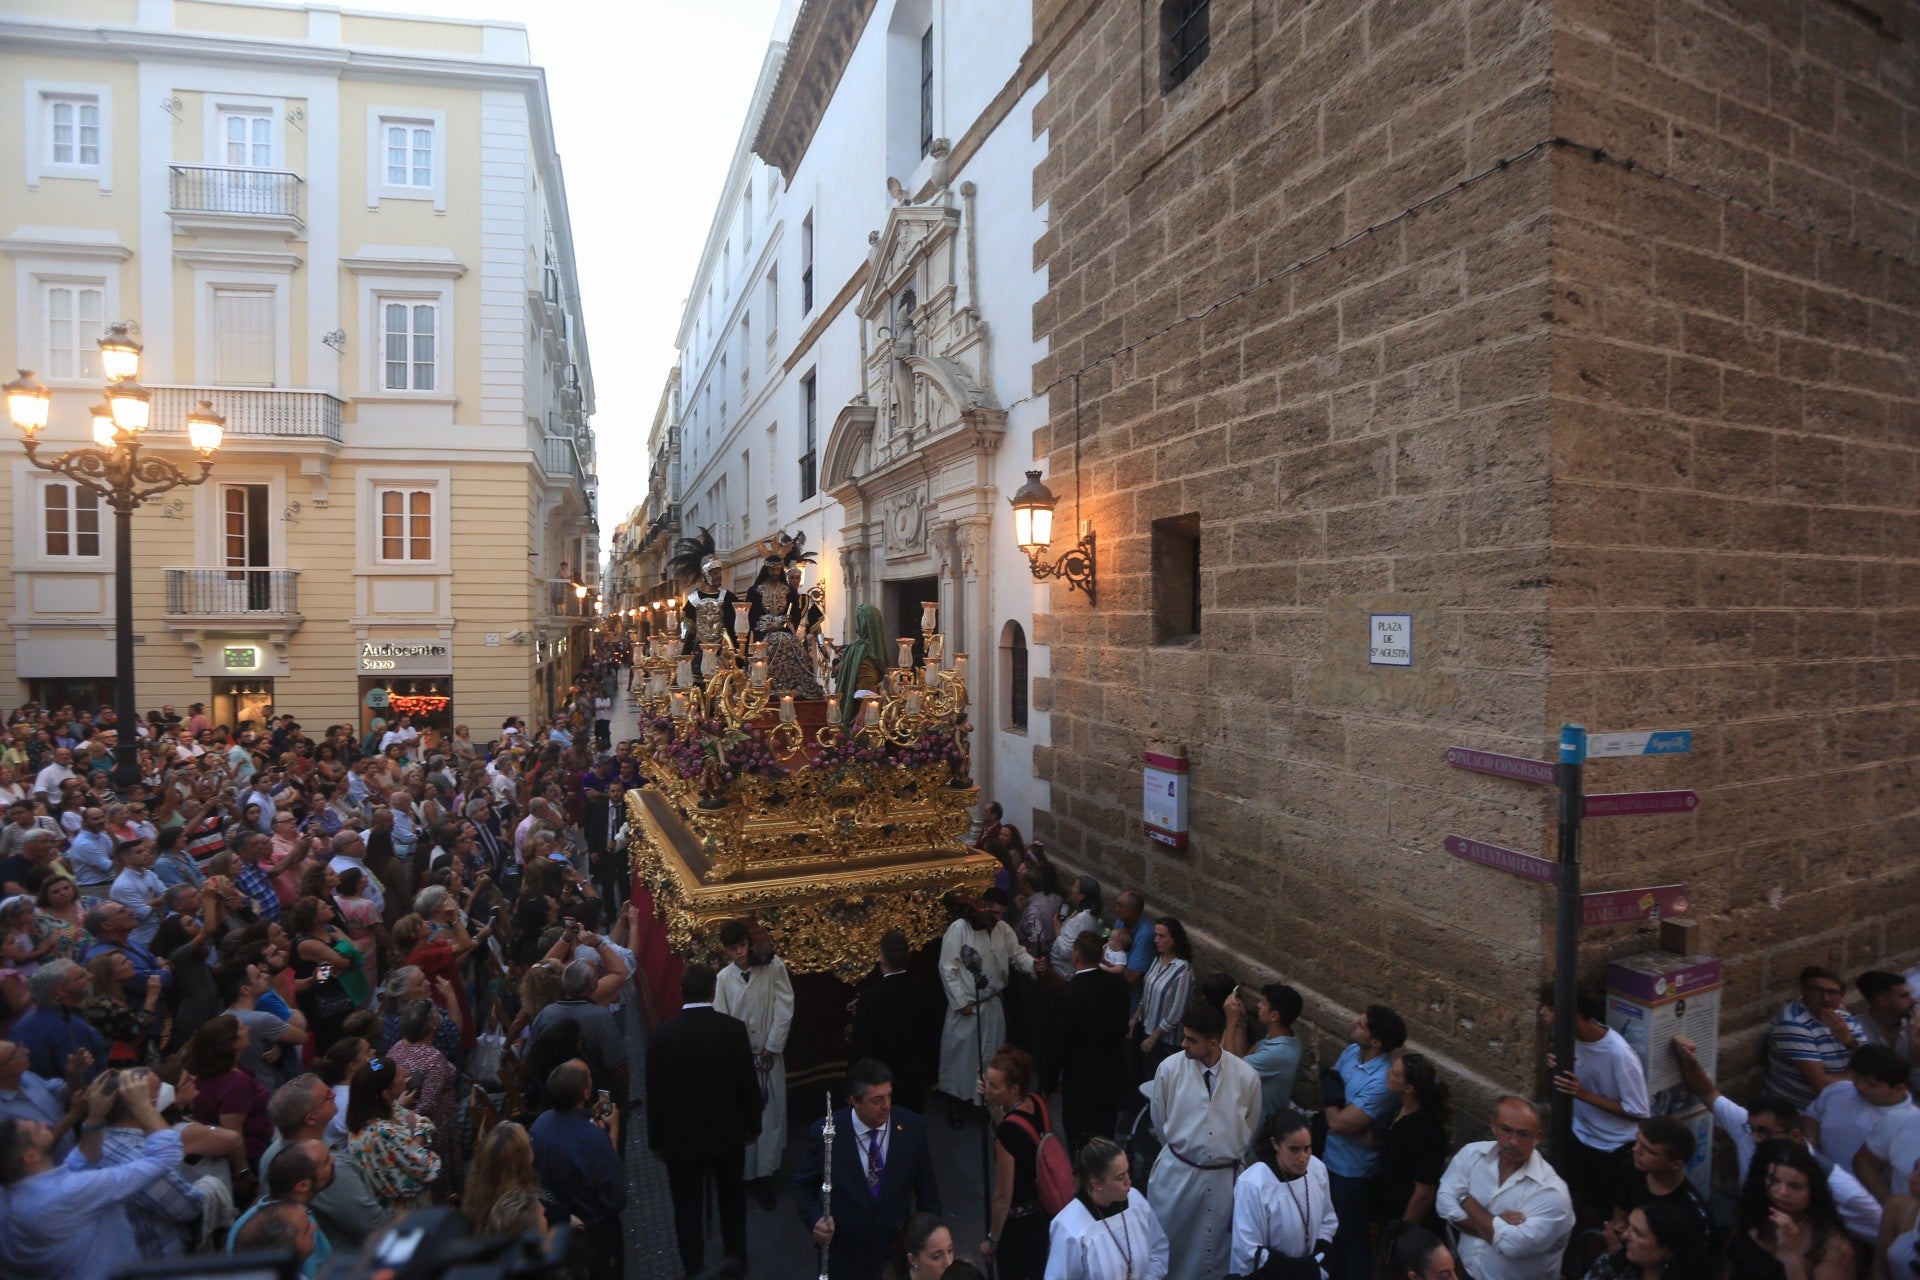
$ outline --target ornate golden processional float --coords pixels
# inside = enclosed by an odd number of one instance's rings
[[[916,950],[936,940],[951,920],[945,896],[983,891],[1000,865],[965,842],[978,794],[970,775],[966,654],[947,658],[934,604],[924,604],[918,666],[912,637],[898,639],[895,664],[845,718],[839,698],[801,699],[772,692],[763,644],[747,641],[747,603],[735,604],[737,649],[706,643],[696,660],[671,635],[653,637],[636,676],[645,739],[639,768],[649,785],[626,793],[634,874],[649,889],[672,951],[683,958],[718,954],[718,926],[730,918],[750,918],[771,933],[789,970],[852,982],[873,968],[882,934],[898,929]]]

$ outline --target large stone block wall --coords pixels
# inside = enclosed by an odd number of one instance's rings
[[[1054,491],[1079,496],[1101,542],[1099,607],[1057,588],[1034,639],[1051,646],[1052,747],[1035,753],[1054,800],[1035,825],[1065,857],[1207,931],[1209,958],[1253,979],[1275,970],[1309,991],[1322,1022],[1376,999],[1401,1007],[1420,1039],[1490,1087],[1528,1082],[1537,1040],[1531,991],[1549,970],[1550,891],[1445,854],[1448,832],[1550,855],[1550,792],[1447,769],[1441,752],[1457,743],[1543,758],[1557,723],[1697,729],[1692,759],[1595,765],[1594,789],[1698,787],[1700,815],[1589,825],[1589,887],[1688,882],[1712,948],[1730,959],[1730,1031],[1769,1014],[1799,964],[1818,957],[1852,968],[1916,945],[1912,723],[1914,558],[1913,207],[1912,60],[1856,4],[1669,0],[1481,0],[1342,4],[1215,0],[1209,62],[1188,85],[1160,94],[1152,3],[1039,0],[1034,31],[1048,58],[1047,158],[1034,177],[1051,222],[1034,255],[1051,282],[1034,320],[1052,346],[1035,382],[1055,385],[1042,450]],[[1195,642],[1153,643],[1152,522],[1195,513],[1201,528],[1202,635]],[[1160,850],[1140,830],[1140,752],[1153,739],[1185,744],[1194,757],[1192,847]],[[1814,233],[1546,140],[1562,135],[1829,229]],[[1386,610],[1415,615],[1415,667],[1368,667],[1366,615]],[[1653,945],[1648,929],[1591,931],[1588,962]],[[1879,243],[1908,260],[1849,248],[1845,238]]]
[[[1549,28],[1538,5],[1377,3],[1352,5],[1213,4],[1212,52],[1200,76],[1164,100],[1142,54],[1154,5],[1098,5],[1056,54],[1039,120],[1051,144],[1035,186],[1052,219],[1036,254],[1052,285],[1035,319],[1052,344],[1040,384],[1081,368],[1080,492],[1101,545],[1099,608],[1059,591],[1037,639],[1052,646],[1052,812],[1035,820],[1066,858],[1146,891],[1151,908],[1203,926],[1245,979],[1268,967],[1316,994],[1317,1013],[1386,999],[1404,1010],[1425,1040],[1492,1074],[1533,1047],[1533,1001],[1550,904],[1537,886],[1448,857],[1440,842],[1449,830],[1534,849],[1550,829],[1542,792],[1467,783],[1441,761],[1451,743],[1537,752],[1549,698],[1549,167],[1538,153],[1398,221],[1408,206],[1526,150],[1549,133]],[[1151,643],[1151,524],[1199,514],[1203,627],[1197,643]],[[1154,737],[1185,744],[1194,756],[1193,842],[1186,852],[1158,851],[1140,833],[1140,750]],[[1413,613],[1417,666],[1392,673],[1366,664],[1367,614],[1377,608]],[[1053,393],[1048,470],[1056,493],[1075,492],[1071,383]],[[1167,326],[1232,297],[1200,321]]]
[[[1920,800],[1912,726],[1920,697],[1919,579],[1920,273],[1914,258],[1920,183],[1915,37],[1875,23],[1896,6],[1810,0],[1559,0],[1555,7],[1554,131],[1637,162],[1633,172],[1563,152],[1555,158],[1554,209],[1552,719],[1698,728],[1689,760],[1595,766],[1609,788],[1693,786],[1705,801],[1696,818],[1591,825],[1587,874],[1621,881],[1684,880],[1693,890],[1709,948],[1728,959],[1727,1021],[1735,1070],[1758,1051],[1757,1027],[1788,998],[1803,965],[1827,962],[1849,975],[1920,946]]]

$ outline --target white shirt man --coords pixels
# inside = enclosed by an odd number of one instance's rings
[[[1576,1139],[1593,1150],[1610,1151],[1633,1144],[1638,1131],[1638,1120],[1650,1114],[1650,1101],[1645,1072],[1632,1046],[1614,1029],[1600,1025],[1601,1035],[1590,1042],[1576,1035],[1575,1076],[1586,1092],[1617,1101],[1626,1115],[1618,1115],[1583,1099],[1576,1099],[1573,1106],[1573,1132]],[[1582,1018],[1583,1031],[1590,1025]]]
[[[1231,1261],[1235,1187],[1242,1157],[1261,1118],[1263,1097],[1260,1076],[1244,1060],[1221,1051],[1224,1015],[1201,1004],[1189,1010],[1184,1020],[1182,1051],[1162,1061],[1152,1080],[1140,1087],[1149,1104],[1153,1128],[1163,1144],[1149,1180],[1148,1199],[1169,1237],[1171,1252],[1168,1280],[1212,1280],[1227,1273]]]
[[[962,1102],[975,1102],[982,1071],[981,1046],[989,1057],[1006,1039],[1006,1018],[1002,998],[1012,967],[1033,976],[1034,959],[1021,947],[1011,926],[1004,923],[1005,902],[991,900],[998,890],[990,890],[981,910],[984,929],[966,915],[954,921],[943,937],[939,960],[939,974],[949,1005],[943,1029],[938,1088]],[[979,989],[966,961],[966,948],[977,955],[986,986]]]
[[[364,840],[358,832],[350,829],[336,833],[331,846],[333,856],[328,865],[337,874],[350,868],[357,869],[365,876],[364,894],[383,915],[385,911],[384,893],[379,880],[369,871],[364,862],[366,847]]]
[[[63,746],[54,752],[52,761],[40,770],[35,779],[32,789],[32,796],[45,798],[50,804],[58,800],[62,783],[76,776],[70,767],[71,751]]]
[[[1569,1189],[1538,1151],[1539,1114],[1532,1104],[1520,1098],[1502,1098],[1494,1110],[1494,1140],[1468,1144],[1457,1152],[1438,1184],[1435,1209],[1440,1217],[1460,1226],[1459,1250],[1462,1265],[1477,1280],[1557,1280],[1563,1253],[1575,1222]]]
[[[770,1177],[778,1171],[786,1143],[787,1116],[784,1047],[793,1020],[794,998],[788,970],[777,955],[760,965],[750,965],[751,943],[742,927],[737,936],[723,928],[722,942],[731,962],[718,973],[714,1009],[744,1022],[753,1052],[763,1100],[760,1136],[746,1148],[744,1176],[750,1180]]]

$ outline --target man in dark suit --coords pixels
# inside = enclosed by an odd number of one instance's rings
[[[924,1120],[916,1112],[892,1106],[892,1076],[886,1064],[868,1059],[855,1062],[849,1072],[849,1107],[834,1112],[832,1204],[822,1206],[824,1120],[813,1125],[793,1181],[796,1204],[817,1245],[830,1245],[828,1280],[879,1280],[894,1239],[915,1211],[940,1212]]]
[[[880,942],[880,978],[862,991],[855,1006],[849,1037],[851,1060],[872,1059],[886,1064],[892,1070],[895,1104],[924,1116],[926,1100],[935,1080],[938,1045],[945,1012],[945,997],[931,982],[907,972],[909,945],[905,936],[897,931],[885,933]]]
[[[716,971],[702,963],[688,966],[681,981],[682,1011],[652,1034],[646,1052],[647,1145],[666,1165],[674,1212],[676,1237],[685,1272],[693,1276],[704,1270],[703,1194],[707,1179],[713,1180],[725,1254],[746,1269],[746,1201],[743,1174],[745,1149],[760,1133],[762,1106],[753,1055],[744,1024],[713,1009]]]
[[[1123,977],[1100,969],[1103,943],[1096,930],[1089,929],[1075,937],[1073,951],[1074,973],[1061,992],[1043,1060],[1042,1093],[1060,1088],[1069,1150],[1076,1155],[1093,1136],[1113,1137],[1118,1110],[1129,1093],[1125,1051],[1129,1013],[1129,986]]]

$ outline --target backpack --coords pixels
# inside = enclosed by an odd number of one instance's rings
[[[1041,1207],[1050,1217],[1059,1213],[1074,1199],[1076,1184],[1070,1161],[1060,1140],[1051,1131],[1051,1123],[1044,1098],[1034,1095],[1046,1132],[1039,1131],[1027,1115],[1016,1112],[1007,1117],[1024,1125],[1036,1141],[1035,1169],[1037,1194]]]

